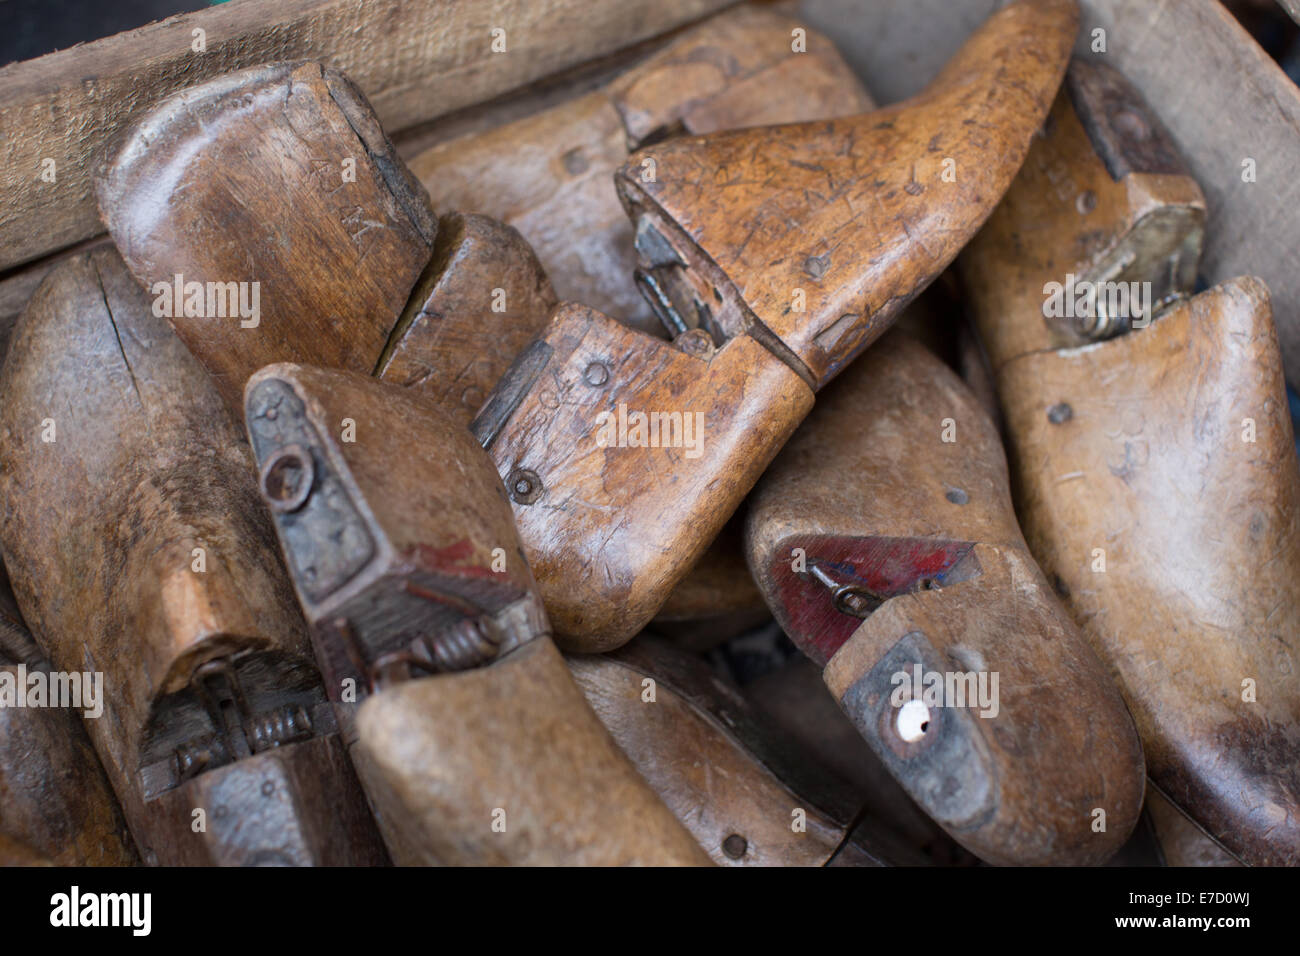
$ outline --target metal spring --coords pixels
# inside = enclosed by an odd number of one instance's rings
[[[300,705],[291,704],[256,716],[247,722],[246,733],[252,751],[256,753],[268,749],[308,738],[312,735],[312,725],[310,717]]]
[[[438,671],[456,671],[474,668],[495,659],[499,651],[500,636],[485,626],[482,619],[467,619],[458,622],[446,631],[436,637],[426,638],[424,650],[428,653]]]
[[[183,781],[195,776],[213,766],[219,766],[229,761],[229,753],[223,741],[216,735],[208,735],[177,746],[174,756],[178,778]]]

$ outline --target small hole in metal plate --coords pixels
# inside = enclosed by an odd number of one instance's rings
[[[295,444],[280,449],[268,459],[261,472],[261,486],[265,497],[271,509],[283,513],[292,512],[302,507],[311,492],[314,481],[314,466],[311,452]]]

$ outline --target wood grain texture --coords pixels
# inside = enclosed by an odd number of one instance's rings
[[[182,275],[184,294],[171,293],[169,320],[197,358],[213,373],[228,403],[241,410],[243,386],[253,371],[269,363],[292,361],[378,374],[422,391],[431,390],[467,423],[519,350],[538,333],[557,300],[535,255],[515,229],[483,217],[448,214],[437,224],[426,196],[396,156],[368,105],[345,77],[314,64],[275,64],[219,78],[175,96],[146,115],[97,184],[114,241],[124,250],[135,277],[153,293],[167,293]],[[259,316],[234,315],[229,300],[213,315],[211,283],[256,283],[261,305]],[[188,288],[192,281],[203,299],[191,315]]]
[[[965,847],[986,861],[1002,864],[1101,863],[1122,845],[1139,817],[1144,782],[1142,749],[1123,700],[1029,554],[1012,512],[1006,466],[995,430],[956,375],[916,343],[896,334],[879,343],[819,399],[818,407],[772,465],[751,497],[747,533],[750,562],[761,588],[792,639],[824,666],[825,683],[875,752],[917,803]],[[913,697],[910,682],[898,689],[894,676],[920,666],[924,671],[999,674],[995,707],[954,700],[928,711],[928,724],[910,741],[899,728],[900,701]],[[815,567],[870,597],[875,606],[855,615],[837,610],[827,589],[811,575]],[[804,548],[807,572],[791,572],[795,547]],[[1104,833],[1092,828],[1098,808],[1107,814]],[[930,560],[934,554],[958,556],[943,564]],[[942,440],[949,423],[956,440]]]
[[[20,708],[9,705],[0,708],[0,837],[18,841],[57,865],[90,866],[121,866],[139,862],[119,805],[76,711],[60,707]],[[0,566],[0,669],[22,694],[27,688],[27,679],[35,669],[49,674],[50,668],[19,615],[4,568]]]
[[[634,286],[631,276],[636,263],[631,227],[612,186],[612,176],[631,150],[652,137],[851,115],[871,109],[874,104],[825,36],[814,31],[807,36],[807,53],[791,52],[791,31],[799,22],[769,11],[741,5],[690,30],[600,90],[489,130],[455,138],[410,158],[411,167],[439,207],[479,212],[516,226],[535,249],[562,299],[583,303],[650,334],[663,335],[664,330]]]
[[[182,92],[156,105],[130,130],[122,146],[96,182],[105,222],[131,271],[151,295],[170,292],[174,283],[199,283],[197,307],[191,312],[189,294],[168,296],[166,313],[182,339],[211,373],[232,409],[240,406],[245,381],[257,368],[274,361],[313,361],[328,367],[373,371],[392,326],[429,261],[437,226],[422,189],[406,173],[365,100],[346,77],[312,63],[281,63],[233,73]],[[203,295],[209,283],[258,284],[260,315],[235,314],[230,300]]]
[[[746,334],[715,350],[706,343],[695,353],[683,348],[700,340],[685,336],[680,347],[640,333],[585,307],[566,303],[555,313],[542,340],[542,360],[526,381],[507,377],[480,417],[493,421],[483,439],[514,497],[516,521],[558,640],[567,651],[609,650],[629,640],[660,608],[675,585],[689,572],[812,404],[812,392],[787,366]],[[677,415],[676,431],[667,423],[652,441],[648,428],[650,413]],[[626,429],[634,412],[646,419],[642,436]],[[527,472],[528,494],[519,495],[514,483]]]
[[[489,635],[504,653],[513,642],[534,636],[519,626],[546,620],[540,608],[534,606],[520,623],[505,615],[521,600],[533,605],[534,584],[501,482],[486,454],[458,420],[427,397],[362,374],[281,363],[261,369],[247,384],[245,417],[256,456],[262,497],[267,502],[298,598],[310,625],[331,700],[339,700],[345,677],[355,680],[360,694],[384,677],[385,661],[410,667],[472,666],[483,661],[458,659],[463,624],[498,625]]]
[[[1159,121],[1134,90],[1109,68],[1076,59],[1071,65],[1064,88],[1053,107],[1043,136],[1037,137],[1019,176],[976,240],[964,250],[958,268],[980,321],[980,336],[995,373],[1008,359],[1028,352],[1080,345],[1112,336],[1149,319],[1164,299],[1192,291],[1205,227],[1205,197],[1170,148],[1150,147],[1164,138]],[[1147,283],[1148,315],[1110,316],[1109,311],[1135,313],[1140,304],[1130,297],[1114,311],[1104,290],[1092,306],[1079,297],[1086,283],[1113,283],[1129,293],[1132,283]],[[1109,111],[1089,99],[1100,89],[1112,91],[1116,102]],[[1116,135],[1115,119],[1142,132],[1137,136]],[[1040,315],[1039,321],[1001,322],[1002,315]],[[1049,309],[1048,282],[1060,285],[1061,295]]]
[[[1300,275],[1294,267],[1292,251],[1300,242],[1294,217],[1287,214],[1300,200],[1296,178],[1289,173],[1300,164],[1300,90],[1217,0],[1082,0],[1077,52],[1109,63],[1133,81],[1170,130],[1206,196],[1211,227],[1205,241],[1202,276],[1210,285],[1248,273],[1262,277],[1271,289],[1288,380],[1300,381]],[[998,0],[889,0],[865,5],[855,0],[803,0],[799,12],[814,28],[842,28],[844,56],[883,103],[913,95],[938,72],[959,43],[997,4]],[[1106,53],[1092,54],[1093,30],[1106,30]],[[1256,160],[1256,183],[1242,182],[1243,159]]]
[[[541,636],[487,667],[401,683],[366,700],[358,716],[359,742],[353,752],[379,814],[397,844],[409,849],[398,863],[461,865],[709,865],[709,857],[659,800],[593,714],[550,639]],[[494,819],[504,824],[504,830],[493,830]]]
[[[1258,276],[1267,284],[1274,301],[1277,329],[1288,378],[1300,381],[1300,272],[1296,271],[1293,251],[1300,241],[1295,219],[1286,213],[1300,202],[1300,186],[1292,172],[1300,163],[1300,89],[1217,0],[1135,4],[1121,0],[1086,0],[1085,30],[1080,32],[1079,53],[1112,62],[1133,82],[1168,127],[1206,197],[1209,223],[1200,275],[1210,285],[1248,274]],[[1109,46],[1105,55],[1088,51],[1088,26],[1106,29]],[[1243,182],[1243,161],[1253,159],[1256,167],[1255,182]]]
[[[50,275],[19,322],[0,381],[0,437],[7,451],[0,472],[0,490],[7,504],[0,535],[19,604],[38,641],[60,671],[102,671],[106,714],[86,725],[146,862],[184,860],[199,839],[189,827],[170,829],[152,802],[159,794],[179,794],[197,773],[268,745],[255,728],[287,708],[298,725],[318,721],[323,700],[303,625],[263,510],[247,506],[256,494],[248,448],[210,380],[150,305],[113,250],[103,249],[70,260]],[[244,723],[239,732],[217,725],[204,703],[211,668],[226,669]],[[374,861],[372,830],[334,831],[331,838],[357,862]],[[332,798],[343,805],[356,783],[335,779]],[[202,549],[203,571],[196,570],[196,548]]]
[[[1014,177],[1060,83],[1078,23],[1074,0],[1036,0],[1012,4],[990,17],[924,93],[900,105],[846,119],[678,138],[640,150],[618,173],[620,196],[637,226],[642,266],[654,274],[683,322],[724,338],[752,325],[775,337],[816,388],[825,384],[890,325],[900,310],[941,272],[985,220]]]
[[[803,761],[814,761],[848,783],[860,797],[867,819],[886,827],[936,865],[973,865],[979,861],[957,844],[918,807],[886,769],[829,692],[822,678],[822,669],[807,658],[796,654],[780,667],[744,685],[741,690],[750,705],[800,746]]]
[[[1240,279],[1156,311],[1153,323],[1080,348],[1054,335],[1045,311],[1049,281],[1104,278],[1129,261],[1116,277],[1185,295],[1191,288],[1190,254],[1183,254],[1173,283],[1167,257],[1118,254],[1200,242],[1199,219],[1171,215],[1200,205],[1189,178],[1144,170],[1142,151],[1082,135],[1097,124],[1084,101],[1063,99],[1005,202],[961,258],[971,310],[992,362],[1015,470],[1018,505],[1030,545],[1123,689],[1144,740],[1149,774],[1157,788],[1222,844],[1248,862],[1294,862],[1299,845],[1293,768],[1300,700],[1293,692],[1295,615],[1296,502],[1300,484],[1267,290],[1258,279]],[[1244,677],[1275,684],[1257,705],[1240,702]],[[1135,105],[1125,126],[1152,130],[1159,121]],[[1247,417],[1258,426],[1258,441],[1242,441]],[[1096,202],[1083,205],[1073,196],[1083,186]],[[1268,738],[1255,735],[1252,720],[1271,728]]]
[[[267,501],[315,642],[330,694],[340,710],[357,710],[352,751],[394,860],[400,864],[702,863],[708,860],[627,762],[579,694],[553,646],[504,489],[492,461],[454,414],[427,395],[355,373],[281,364],[259,371],[247,385],[247,419]],[[505,811],[505,831],[493,830],[493,810]],[[355,424],[353,440],[338,430],[345,417]],[[358,693],[349,698],[345,691],[350,677]]]
[[[743,549],[743,521],[738,514],[729,520],[692,569],[673,590],[655,617],[657,625],[695,621],[708,618],[734,617],[737,621],[748,620],[755,623],[754,612],[766,611],[766,607],[749,571]],[[719,628],[718,643],[728,638],[727,628]]]
[[[9,210],[0,225],[0,269],[25,262],[100,232],[90,184],[92,167],[141,109],[178,90],[237,69],[274,60],[314,59],[353,75],[374,102],[387,129],[410,127],[681,25],[720,9],[726,0],[591,2],[568,0],[542,5],[515,0],[437,2],[392,0],[290,0],[274,4],[240,1],[185,15],[0,70],[0,168]],[[493,54],[491,29],[506,30],[507,52]],[[42,159],[56,162],[57,182],[41,182]],[[193,52],[193,29],[206,31],[206,52]]]
[[[28,846],[0,832],[0,867],[43,867],[56,865],[51,860]]]
[[[797,745],[751,710],[737,691],[716,679],[703,660],[644,635],[610,655],[576,655],[566,660],[589,703],[641,774],[719,866],[755,866],[882,865],[919,862],[921,858],[875,819],[853,829],[862,805],[851,788],[808,761]],[[807,830],[795,828],[799,810],[803,812]],[[647,681],[652,682],[653,700],[647,700]]]
[[[451,213],[441,217],[433,259],[392,333],[376,368],[379,378],[428,395],[467,426],[512,361],[539,333],[557,304],[556,294],[533,249],[516,229],[482,215]]]
[[[1294,864],[1300,857],[1299,780],[1300,700],[1295,683],[1300,625],[1300,480],[1267,291],[1256,278],[1228,282],[1172,309],[1148,328],[1090,348],[1026,354],[1005,364],[998,381],[1016,470],[1018,502],[1029,542],[1122,687],[1144,739],[1150,777],[1165,795],[1245,863]],[[1046,410],[1063,403],[1072,410],[1067,420],[1053,425]],[[1256,682],[1258,701],[1243,701],[1243,679]],[[1254,422],[1256,441],[1243,441],[1246,418]],[[1106,573],[1096,573],[1096,548],[1104,551]]]
[[[1166,865],[1173,867],[1237,867],[1242,866],[1232,855],[1217,845],[1195,824],[1189,820],[1154,788],[1149,788],[1147,793],[1146,814],[1157,839],[1160,853]]]

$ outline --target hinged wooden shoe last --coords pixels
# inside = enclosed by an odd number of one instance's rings
[[[0,492],[6,503],[0,538],[23,615],[57,670],[102,674],[105,713],[85,723],[146,863],[367,864],[387,860],[340,741],[310,653],[307,634],[260,507],[247,444],[208,377],[150,304],[111,248],[69,258],[47,277],[16,328],[0,381]]]
[[[1012,513],[1005,463],[996,432],[960,379],[920,345],[895,333],[878,344],[820,398],[818,408],[778,457],[751,496],[746,540],[755,577],[786,632],[823,670],[827,686],[873,749],[916,802],[965,847],[989,862],[1008,864],[1085,864],[1102,862],[1123,844],[1141,812],[1144,779],[1141,746],[1122,698],[1031,558]]]
[[[1023,0],[996,12],[968,41],[923,94],[898,105],[852,117],[679,138],[647,147],[633,156],[617,175],[619,192],[635,225],[644,283],[669,328],[703,328],[719,342],[744,333],[755,337],[792,366],[815,389],[821,387],[888,328],[901,309],[941,273],[986,219],[1015,176],[1059,86],[1078,22],[1074,0]]]
[[[701,864],[710,860],[634,769],[586,704],[555,649],[500,479],[474,438],[439,406],[410,392],[356,373],[282,364],[259,371],[248,384],[246,419],[259,466],[262,494],[270,508],[300,601],[307,614],[330,694],[342,714],[356,710],[351,750],[395,861],[401,864]]]
[[[1293,865],[1300,861],[1300,697],[1295,677],[1300,659],[1300,481],[1269,294],[1260,280],[1240,277],[1189,298],[1204,224],[1204,201],[1159,124],[1132,89],[1111,71],[1076,63],[1050,123],[1005,201],[961,258],[973,313],[993,369],[1006,426],[1018,509],[1030,547],[1126,696],[1144,742],[1150,779],[1166,798],[1244,863]]]

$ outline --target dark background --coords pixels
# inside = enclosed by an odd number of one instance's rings
[[[19,60],[31,59],[46,53],[142,26],[177,14],[199,10],[216,4],[201,0],[0,0],[0,66]]]
[[[226,0],[0,0],[0,66],[145,25],[154,21],[215,5]],[[1225,0],[1225,4],[1295,81],[1300,82],[1300,29],[1274,0]],[[271,3],[275,0],[244,0]]]

